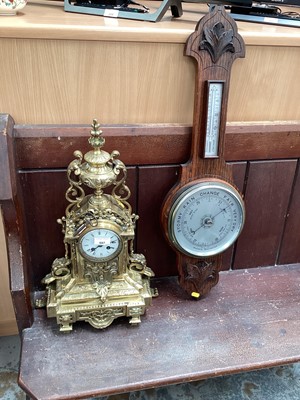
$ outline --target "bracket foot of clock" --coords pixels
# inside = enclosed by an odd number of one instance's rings
[[[141,321],[140,316],[132,316],[129,322],[131,325],[138,325]]]

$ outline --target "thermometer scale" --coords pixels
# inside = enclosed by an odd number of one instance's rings
[[[223,89],[224,82],[218,81],[207,81],[208,89],[208,94],[207,115],[207,119],[205,135],[204,158],[217,158],[219,155],[219,138],[220,126]]]

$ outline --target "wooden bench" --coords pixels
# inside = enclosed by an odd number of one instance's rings
[[[300,219],[299,203],[300,183],[296,158],[300,155],[300,126],[295,124],[254,126],[242,124],[226,127],[226,160],[233,163],[235,182],[245,194],[247,217],[245,228],[238,242],[224,254],[224,270],[221,274],[219,283],[206,297],[198,301],[188,298],[177,283],[173,252],[164,241],[159,224],[159,211],[163,198],[176,180],[178,165],[187,159],[191,132],[191,127],[177,125],[123,126],[103,127],[107,152],[117,148],[121,154],[120,158],[129,168],[128,184],[132,191],[132,206],[140,216],[136,243],[137,249],[145,254],[149,265],[155,271],[156,279],[153,285],[159,289],[159,297],[155,298],[139,326],[131,326],[126,319],[118,319],[108,328],[102,331],[96,330],[86,323],[76,323],[70,335],[61,333],[55,321],[46,317],[45,309],[35,309],[35,300],[43,295],[41,280],[50,270],[53,259],[63,255],[62,235],[56,219],[64,215],[66,204],[64,197],[67,186],[66,167],[73,158],[73,150],[87,151],[89,126],[17,126],[9,115],[0,115],[0,201],[7,241],[12,296],[22,343],[19,383],[30,398],[44,400],[57,399],[77,399],[132,391],[290,363],[300,361],[300,252],[298,228]]]

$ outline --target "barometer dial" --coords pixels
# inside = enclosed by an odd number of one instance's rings
[[[112,230],[103,228],[98,228],[90,230],[82,236],[79,242],[79,248],[82,255],[90,260],[99,262],[109,260],[117,256],[121,250],[121,241],[120,237],[117,233]]]
[[[189,256],[196,257],[208,257],[218,254],[222,252],[232,245],[239,235],[243,227],[245,216],[245,212],[242,198],[236,189],[228,183],[220,180],[212,181],[203,181],[193,185],[185,190],[176,198],[171,209],[168,224],[168,228],[169,236],[174,246],[180,251]]]

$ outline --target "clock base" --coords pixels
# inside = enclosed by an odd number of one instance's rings
[[[109,284],[97,285],[87,282],[82,282],[78,283],[75,279],[71,279],[67,284],[68,288],[64,288],[59,284],[49,285],[47,292],[47,303],[46,308],[48,317],[55,317],[60,327],[60,331],[65,332],[70,332],[73,328],[73,324],[77,321],[83,321],[87,322],[96,329],[103,329],[107,327],[117,318],[122,317],[126,317],[130,318],[130,323],[134,325],[141,322],[140,316],[144,314],[147,307],[151,305],[153,297],[157,295],[157,291],[150,288],[149,277],[143,277],[133,270],[131,273],[120,276]]]

